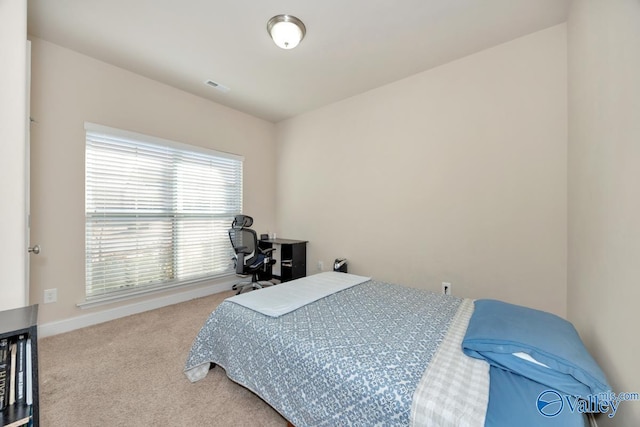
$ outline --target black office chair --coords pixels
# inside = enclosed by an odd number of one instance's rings
[[[270,258],[274,248],[263,249],[259,248],[256,232],[250,228],[253,223],[252,217],[245,215],[236,215],[232,224],[232,228],[228,230],[229,237],[235,253],[234,259],[236,274],[241,275],[252,275],[251,282],[240,282],[232,286],[232,290],[238,290],[237,294],[242,293],[246,288],[258,289],[275,284],[268,281],[258,281],[258,273],[265,270],[276,261]]]

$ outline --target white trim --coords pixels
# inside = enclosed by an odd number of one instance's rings
[[[589,422],[589,426],[592,427],[598,427],[598,425],[594,413],[588,413],[587,416]]]
[[[238,279],[215,284],[205,287],[199,288],[176,294],[169,295],[153,299],[84,315],[58,321],[51,322],[38,325],[38,335],[40,338],[59,334],[135,314],[179,303],[229,290]]]

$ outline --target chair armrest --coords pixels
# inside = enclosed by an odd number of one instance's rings
[[[265,255],[269,255],[276,249],[274,248],[267,248],[265,249],[260,249],[260,252]]]

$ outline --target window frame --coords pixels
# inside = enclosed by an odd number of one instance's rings
[[[85,281],[84,293],[86,305],[122,299],[171,288],[209,281],[235,274],[230,257],[228,267],[222,271],[210,271],[205,275],[189,278],[178,278],[178,248],[183,240],[177,240],[178,228],[186,229],[190,219],[200,218],[203,227],[212,227],[216,217],[228,220],[228,224],[232,224],[230,218],[242,212],[243,198],[243,169],[244,157],[239,155],[182,143],[134,132],[126,131],[85,121]],[[89,210],[89,193],[92,189],[89,177],[90,172],[96,174],[95,170],[90,171],[89,150],[92,143],[91,138],[101,138],[106,141],[111,140],[114,146],[118,143],[145,146],[176,153],[180,156],[206,156],[235,166],[230,169],[235,175],[233,185],[221,188],[234,190],[232,195],[222,196],[226,206],[227,200],[232,200],[230,211],[220,213],[180,212],[175,200],[180,194],[175,182],[183,182],[176,177],[184,163],[169,161],[171,176],[166,182],[174,184],[169,191],[172,195],[171,210],[164,213],[166,221],[171,221],[170,255],[167,259],[175,276],[157,283],[136,283],[131,286],[120,285],[120,289],[113,289],[111,285],[103,286],[101,291],[96,291],[97,285],[90,283],[91,254],[93,249],[101,245],[91,246],[90,227],[100,218],[107,218],[107,222],[123,214],[118,212],[112,214]],[[128,214],[136,217],[135,221],[144,223],[144,217],[157,221],[162,221],[163,216],[158,214],[159,209],[156,213]],[[218,226],[218,235],[210,237],[216,240],[220,249],[223,245]],[[225,238],[230,256],[233,251],[228,241],[225,227]],[[137,239],[141,235],[136,232]],[[192,171],[197,171],[194,165]],[[185,263],[185,256],[181,262]]]

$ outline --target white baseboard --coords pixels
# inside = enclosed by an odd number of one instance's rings
[[[230,290],[232,285],[237,282],[237,279],[227,282],[214,284],[209,286],[188,290],[184,292],[168,295],[127,305],[75,317],[58,321],[40,324],[38,326],[38,337],[44,337],[51,336],[67,332],[131,315],[183,302],[221,292]]]

